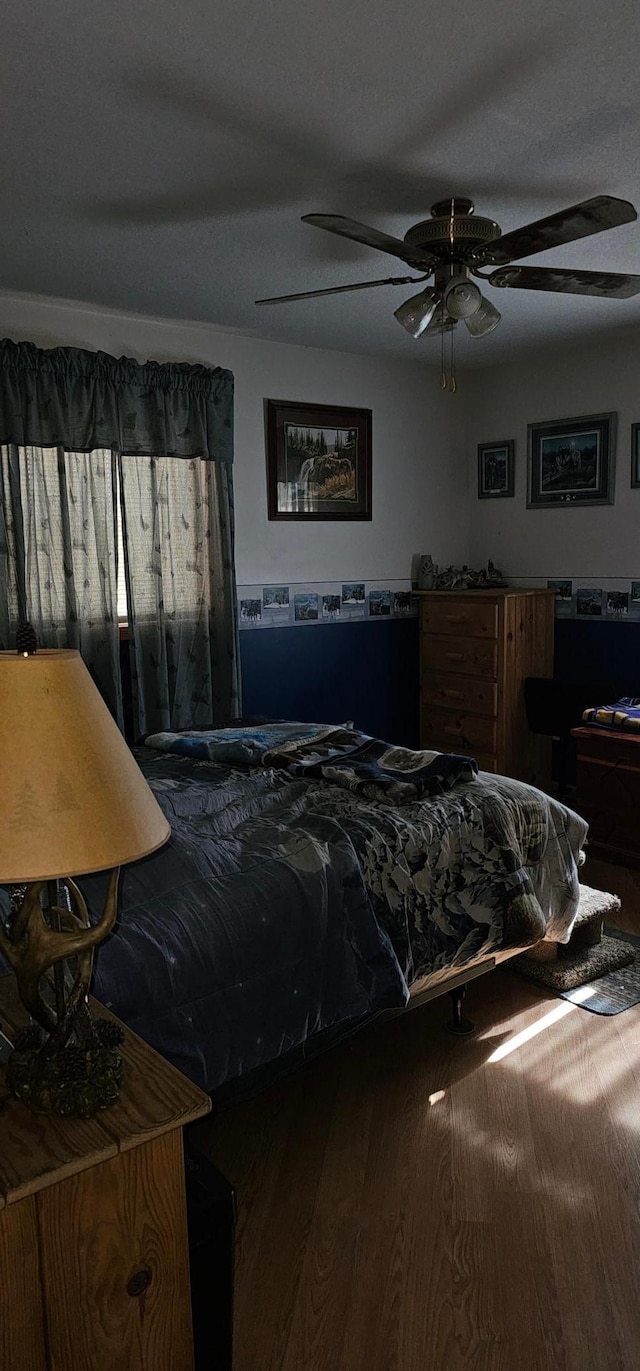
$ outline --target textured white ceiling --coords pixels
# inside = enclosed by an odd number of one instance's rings
[[[448,0],[176,0],[4,0],[0,17],[0,286],[167,316],[202,320],[293,343],[436,360],[439,342],[411,339],[393,319],[393,310],[412,290],[398,287],[256,309],[256,297],[405,273],[398,260],[300,224],[300,215],[317,210],[351,215],[399,236],[445,194],[471,195],[478,211],[498,220],[504,232],[596,193],[614,194],[640,204],[639,0],[527,0]],[[492,337],[474,341],[458,328],[460,365],[489,364],[521,348],[640,322],[640,300],[612,301],[513,290],[491,292],[504,318]],[[529,260],[541,264],[640,272],[640,221]]]

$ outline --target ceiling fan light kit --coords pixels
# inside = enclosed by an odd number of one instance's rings
[[[479,287],[465,276],[457,275],[452,277],[444,292],[444,305],[450,317],[456,321],[466,320],[478,310],[482,301],[482,295]]]
[[[425,290],[407,300],[394,311],[394,316],[402,326],[416,339],[427,329],[440,303],[440,297],[437,291],[432,288],[426,288]]]
[[[508,265],[523,258],[635,220],[638,216],[631,202],[602,194],[503,235],[496,221],[475,215],[473,201],[460,196],[433,204],[430,218],[411,226],[402,240],[342,215],[312,214],[302,216],[304,222],[395,256],[423,276],[416,278],[391,278],[272,298],[255,303],[270,304],[386,284],[433,278],[435,283],[394,310],[395,319],[415,338],[453,331],[461,320],[473,338],[485,337],[496,328],[502,316],[469,277],[476,276],[493,287],[527,289],[625,299],[640,293],[640,275]],[[488,276],[482,268],[499,267]]]
[[[465,325],[470,335],[475,338],[485,337],[497,327],[502,317],[500,313],[486,297],[481,297],[481,302],[478,308],[471,316],[464,319]]]

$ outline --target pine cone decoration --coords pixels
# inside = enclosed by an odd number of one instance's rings
[[[124,1031],[118,1024],[106,1019],[98,1019],[94,1025],[101,1047],[116,1048],[124,1041]]]
[[[71,1044],[65,1050],[60,1059],[59,1070],[61,1079],[66,1082],[76,1082],[85,1079],[87,1075],[87,1062],[84,1050]]]
[[[31,655],[37,653],[37,639],[35,631],[30,623],[24,622],[19,625],[16,635],[16,650],[17,654],[22,655],[26,654]]]
[[[32,1024],[19,1031],[14,1040],[14,1049],[19,1052],[34,1051],[38,1049],[42,1043],[43,1035],[39,1027],[35,1024]]]

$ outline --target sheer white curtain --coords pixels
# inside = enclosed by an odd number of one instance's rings
[[[210,726],[237,715],[239,707],[238,656],[233,541],[232,469],[230,464],[206,460],[123,455],[119,463],[133,688],[134,731],[137,736],[150,731]]]
[[[22,619],[31,622],[41,646],[78,648],[117,721],[122,725],[122,699],[117,601],[117,556],[115,462],[111,451],[69,452],[61,447],[0,446],[0,574],[0,632],[4,649],[13,647],[18,624]]]

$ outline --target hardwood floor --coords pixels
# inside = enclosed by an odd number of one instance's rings
[[[363,1033],[258,1098],[198,1128],[211,1158],[237,1187],[239,1211],[234,1371],[623,1371],[640,1365],[640,1224],[640,1006],[606,1018],[562,1001],[504,967],[470,986],[467,1006],[478,1027],[473,1039],[453,1039],[441,1029],[449,1004],[442,999]],[[640,933],[640,874],[595,861],[584,870],[584,881],[622,895],[621,927]],[[515,1046],[512,1040],[527,1029],[535,1035]]]

